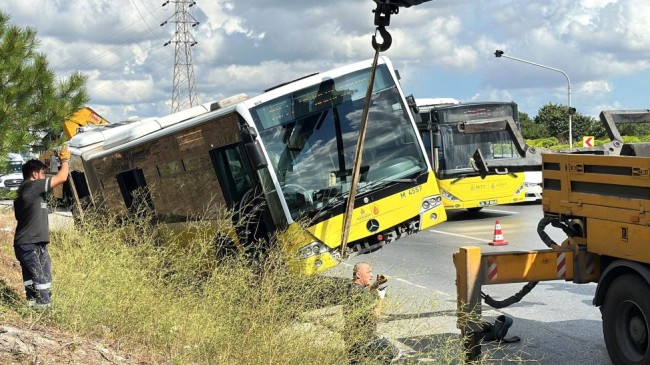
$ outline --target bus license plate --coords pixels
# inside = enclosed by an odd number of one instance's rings
[[[480,201],[478,205],[480,206],[478,207],[483,207],[488,206],[495,205],[497,204],[497,200],[488,200],[484,201]]]

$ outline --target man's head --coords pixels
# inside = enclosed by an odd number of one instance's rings
[[[45,179],[45,173],[46,165],[42,162],[38,160],[33,159],[24,163],[22,167],[23,180],[28,180]]]
[[[370,264],[366,262],[360,262],[354,265],[353,272],[353,279],[356,283],[365,287],[370,286],[373,282],[373,277],[372,268]]]

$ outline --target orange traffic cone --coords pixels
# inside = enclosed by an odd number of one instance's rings
[[[509,243],[508,242],[504,240],[504,235],[503,237],[502,229],[500,223],[501,222],[497,219],[495,223],[494,233],[494,237],[492,241],[488,243],[490,244],[488,245],[496,245],[494,246],[501,245],[506,245]]]

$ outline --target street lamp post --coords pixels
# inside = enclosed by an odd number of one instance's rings
[[[506,55],[504,53],[502,50],[496,50],[494,54],[496,58],[506,58],[536,66],[558,72],[564,75],[567,81],[568,85],[567,89],[568,91],[568,102],[569,124],[569,147],[572,148],[572,114],[576,111],[571,106],[571,84],[570,79],[567,73],[559,69],[551,67],[530,61]]]

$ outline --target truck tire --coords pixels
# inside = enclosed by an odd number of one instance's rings
[[[603,332],[607,350],[612,362],[617,365],[644,364],[650,363],[649,344],[650,330],[650,287],[646,281],[634,274],[625,274],[615,279],[608,288],[602,310],[603,324]]]

